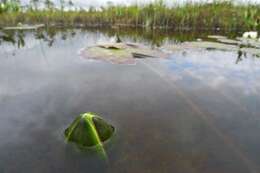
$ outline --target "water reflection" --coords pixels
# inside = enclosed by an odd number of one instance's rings
[[[56,38],[58,33],[63,41],[64,40],[68,39],[68,37],[72,37],[71,38],[75,36],[76,32],[72,31],[64,30],[58,30],[54,28],[50,28],[46,30],[38,30],[34,32],[22,31],[23,30],[14,31],[16,30],[8,31],[3,31],[0,35],[0,44],[9,43],[10,43],[17,46],[17,48],[22,48],[26,46],[26,42],[30,42],[28,40],[26,41],[25,38],[29,36],[28,35],[32,34],[34,35],[34,39],[39,40],[41,40],[45,42],[51,47],[53,44],[55,40],[55,36]]]
[[[259,162],[253,148],[257,148],[259,144],[259,137],[255,132],[260,130],[260,120],[258,108],[260,104],[260,79],[258,74],[260,74],[260,62],[258,58],[250,55],[244,55],[240,52],[234,52],[212,51],[192,51],[185,54],[179,53],[172,54],[172,59],[164,63],[170,71],[170,73],[166,75],[168,80],[173,80],[191,100],[194,104],[198,105],[201,110],[206,112],[206,121],[210,121],[211,126],[219,132],[216,133],[225,134],[224,140],[228,139],[235,147],[238,153],[243,153],[241,157],[245,158],[245,162],[248,162],[249,167]]]
[[[58,30],[49,28],[48,30],[41,30],[36,33],[32,32],[23,32],[19,39],[17,31],[6,41],[1,41],[0,52],[0,172],[6,173],[19,172],[65,172],[132,172],[141,172],[210,173],[214,172],[231,173],[259,172],[260,159],[259,154],[260,139],[258,133],[260,129],[260,121],[258,108],[260,101],[260,63],[259,59],[250,55],[243,55],[239,52],[226,52],[215,50],[208,51],[200,50],[196,51],[174,52],[170,59],[142,59],[134,66],[127,66],[113,65],[105,62],[89,61],[79,57],[78,52],[82,47],[89,46],[101,41],[108,41],[118,33],[123,41],[135,41],[153,46],[158,46],[162,44],[175,43],[204,36],[202,35],[191,36],[177,33],[156,39],[156,34],[150,35],[141,31],[105,30]],[[105,164],[94,151],[80,152],[72,146],[66,144],[64,140],[63,131],[74,118],[81,113],[89,111],[96,112],[115,125],[117,132],[114,139],[109,143],[105,144],[109,162]],[[22,37],[24,44],[18,46],[18,42]],[[15,56],[8,58],[15,51]]]
[[[92,28],[84,29],[62,28],[57,28],[51,27],[44,29],[40,29],[34,32],[33,33],[35,39],[42,40],[50,46],[54,43],[55,37],[60,36],[61,40],[66,40],[75,36],[78,31],[85,32],[85,31],[90,32],[96,33],[97,32],[101,32],[109,37],[118,36],[123,38],[126,40],[131,40],[135,42],[141,42],[139,41],[145,42],[150,45],[158,47],[162,46],[163,44],[172,43],[176,43],[186,41],[192,41],[198,38],[206,38],[209,33],[207,32],[200,33],[195,31],[193,32],[176,32],[165,30],[155,30],[133,29],[129,29],[125,28],[121,29],[105,29],[107,28],[99,29],[90,29]],[[0,44],[4,42],[10,42],[13,44],[17,44],[18,49],[25,46],[24,37],[26,37],[23,31],[19,30],[19,31],[12,30],[10,31],[2,31],[0,34]],[[228,35],[235,33],[221,33]]]
[[[252,80],[253,77],[257,77],[256,74],[260,73],[260,67],[259,69],[260,62],[259,58],[254,56],[245,54],[240,51],[236,55],[236,52],[225,52],[215,50],[217,51],[195,51],[183,53],[177,53],[171,56],[173,57],[169,64],[170,68],[174,71],[174,73],[178,79],[185,79],[187,80],[192,78],[200,80],[197,87],[201,87],[199,85],[205,84],[210,85],[214,88],[216,88],[223,84],[226,86],[228,85],[236,87],[244,87],[244,84],[247,83],[247,88],[251,88],[250,92],[257,93],[256,89],[253,89],[257,86],[259,86],[258,79]],[[232,77],[232,82],[227,82],[231,79]],[[186,82],[188,86],[188,81]],[[194,87],[196,88],[196,84]]]

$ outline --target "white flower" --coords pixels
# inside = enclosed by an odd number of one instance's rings
[[[257,39],[258,35],[259,34],[255,31],[249,31],[251,32],[247,32],[243,33],[243,37],[246,38],[248,38]]]

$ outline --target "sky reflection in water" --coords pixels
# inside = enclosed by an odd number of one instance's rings
[[[237,63],[237,52],[209,51],[198,51],[174,52],[170,59],[142,59],[135,66],[115,65],[109,63],[84,59],[79,56],[78,51],[83,47],[93,45],[100,41],[108,41],[114,35],[114,31],[95,31],[69,30],[69,31],[42,32],[44,36],[30,32],[24,32],[24,45],[18,49],[18,42],[1,42],[0,49],[0,172],[8,173],[25,172],[88,172],[140,172],[211,173],[215,172],[228,173],[245,173],[258,172],[260,163],[259,154],[260,139],[258,133],[260,129],[260,120],[258,108],[260,104],[259,90],[260,86],[260,59],[249,55]],[[116,135],[111,142],[105,145],[109,161],[105,163],[93,152],[80,152],[73,146],[66,144],[63,139],[63,131],[74,118],[81,113],[90,111],[95,112],[102,116],[117,128]],[[199,35],[194,36],[175,34],[157,38],[152,34],[139,32],[121,33],[122,41],[135,41],[153,46],[167,44],[196,39]]]

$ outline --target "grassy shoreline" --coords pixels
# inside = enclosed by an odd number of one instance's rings
[[[14,26],[19,23],[32,24],[37,24],[42,23],[48,26],[60,26],[64,27],[68,26],[79,27],[139,27],[151,29],[156,29],[161,28],[179,30],[233,30],[237,31],[256,30],[260,31],[260,5],[252,4],[246,4],[236,5],[231,2],[223,1],[215,1],[212,3],[187,3],[180,6],[168,7],[161,1],[157,1],[157,2],[141,6],[134,5],[128,6],[109,6],[100,10],[92,8],[88,10],[72,11],[63,11],[65,10],[55,8],[42,10],[28,9],[24,11],[4,12],[0,13],[0,27],[9,26]]]

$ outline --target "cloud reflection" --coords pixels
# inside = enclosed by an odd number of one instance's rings
[[[191,51],[193,52],[179,53],[175,53],[169,62],[167,62],[170,70],[177,76],[176,79],[184,86],[191,89],[200,89],[208,86],[213,89],[222,90],[225,88],[229,88],[238,89],[247,95],[252,94],[258,94],[260,87],[260,59],[249,55],[240,58],[239,64],[237,61],[238,54],[235,52],[211,51]]]

